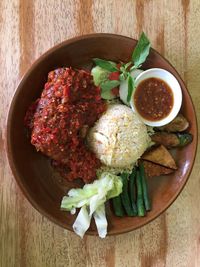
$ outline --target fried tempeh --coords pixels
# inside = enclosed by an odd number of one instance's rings
[[[176,164],[173,158],[167,149],[162,145],[160,145],[160,146],[152,148],[151,150],[143,154],[142,158],[143,160],[147,160],[152,162],[163,166],[168,168],[175,169],[173,170],[177,169],[177,168]]]
[[[179,144],[179,140],[176,135],[177,134],[172,133],[162,132],[159,132],[155,133],[155,134],[151,136],[151,140],[157,144],[162,144],[164,146],[169,148],[178,146]]]
[[[143,164],[145,169],[145,172],[148,177],[152,177],[157,176],[166,175],[174,172],[174,170],[169,168],[167,168],[158,164],[153,163],[149,161],[143,160]]]
[[[177,117],[168,124],[165,125],[161,127],[155,128],[162,131],[171,132],[180,132],[184,131],[189,127],[189,123],[185,117],[181,114],[180,113]]]
[[[161,144],[166,147],[169,148],[177,147],[181,147],[185,146],[190,143],[191,143],[193,138],[191,134],[187,133],[179,133],[177,134],[173,133],[161,132],[157,132],[151,136],[151,140],[157,144]]]

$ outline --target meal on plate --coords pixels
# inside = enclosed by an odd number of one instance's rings
[[[174,76],[166,70],[156,68],[143,70],[142,65],[148,56],[150,49],[150,42],[143,32],[130,58],[130,62],[115,62],[97,58],[93,58],[94,66],[91,71],[82,70],[71,67],[61,67],[50,72],[40,97],[28,109],[25,118],[25,125],[28,130],[31,144],[50,159],[53,167],[63,177],[69,181],[80,180],[85,184],[82,188],[73,188],[66,193],[61,202],[61,209],[75,215],[76,209],[80,209],[72,228],[82,238],[90,225],[92,218],[94,218],[99,236],[103,238],[107,235],[107,224],[105,204],[109,199],[113,212],[117,217],[130,216],[148,216],[148,212],[152,209],[151,202],[148,190],[148,185],[151,181],[151,177],[165,175],[175,172],[178,168],[179,164],[169,151],[173,149],[180,149],[192,141],[192,135],[187,132],[190,123],[180,112],[182,97],[180,85]]]

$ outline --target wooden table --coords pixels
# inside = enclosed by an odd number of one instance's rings
[[[29,204],[20,191],[11,173],[5,153],[5,140],[6,118],[8,107],[14,91],[21,77],[33,62],[37,58],[49,48],[62,41],[71,37],[88,33],[101,32],[117,33],[137,38],[142,30],[146,32],[152,42],[152,46],[165,56],[176,68],[186,83],[195,105],[199,122],[200,119],[200,1],[196,0],[139,0],[135,1],[127,0],[45,0],[0,0],[0,97],[1,101],[0,110],[0,197],[0,267],[33,267],[91,266],[98,267],[108,266],[155,267],[196,267],[200,266],[200,149],[198,152],[194,168],[186,187],[176,201],[164,214],[148,225],[136,231],[114,237],[109,237],[104,240],[88,236],[81,240],[71,232],[66,231],[55,225],[41,215]]]

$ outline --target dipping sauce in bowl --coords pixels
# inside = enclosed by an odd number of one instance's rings
[[[175,118],[179,111],[182,103],[182,91],[180,85],[175,76],[166,70],[159,68],[153,68],[144,71],[140,74],[139,74],[135,80],[135,89],[133,92],[130,104],[133,111],[137,113],[140,118],[145,124],[153,127],[157,127],[162,126],[169,123]]]
[[[152,77],[153,78],[148,78],[141,82],[139,84],[134,95],[134,99],[135,107],[140,115],[144,118],[151,121],[157,121],[163,119],[168,116],[172,109],[174,100],[173,93],[171,89],[167,83],[161,79]]]

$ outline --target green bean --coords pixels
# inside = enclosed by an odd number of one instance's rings
[[[123,185],[122,194],[121,192],[121,197],[122,203],[126,212],[128,216],[134,216],[134,213],[132,209],[130,199],[128,193],[128,177],[129,175],[125,173],[121,174],[121,176]]]
[[[122,203],[120,195],[118,196],[113,198],[112,201],[115,215],[121,217],[123,217],[125,215],[124,212],[122,205]]]
[[[135,201],[136,196],[135,195],[136,191],[135,193],[136,186],[135,188],[136,172],[135,167],[132,171],[132,172],[129,178],[129,192],[130,196],[131,204],[133,211],[134,215],[137,215],[137,207]]]
[[[138,169],[136,173],[136,177],[137,193],[137,204],[138,216],[143,217],[141,216],[145,216],[145,209],[143,199],[142,184],[142,183],[139,170]]]
[[[139,166],[140,174],[142,185],[143,199],[146,211],[150,211],[151,209],[151,205],[149,197],[147,184],[146,177],[146,176],[143,163],[140,163]]]

